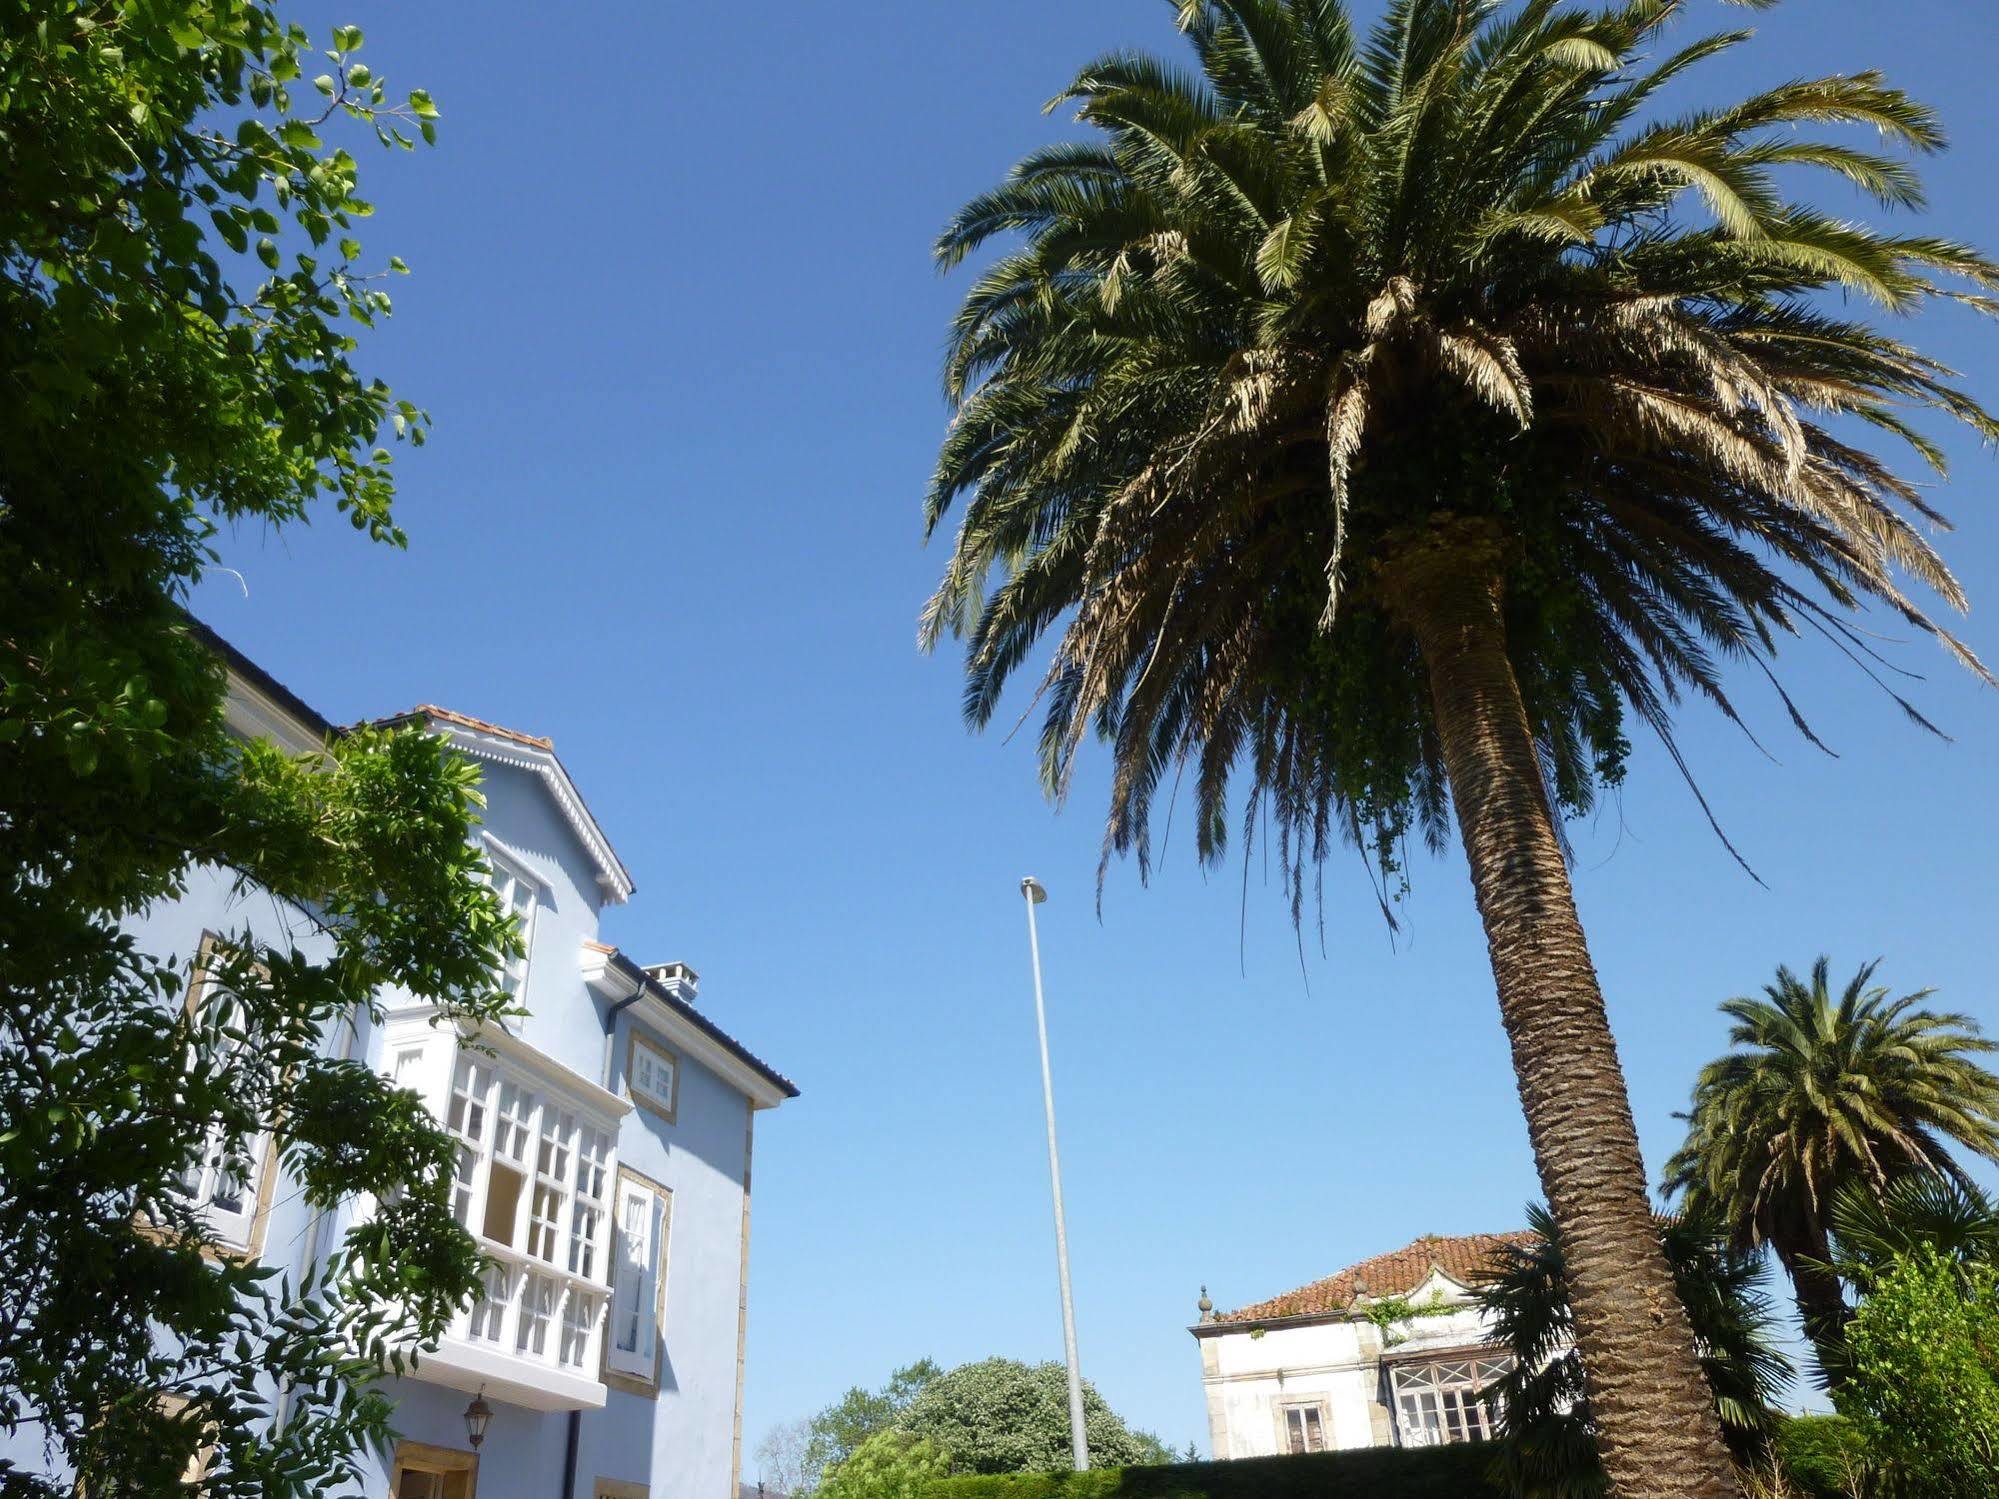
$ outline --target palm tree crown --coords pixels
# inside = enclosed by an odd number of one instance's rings
[[[1876,964],[1867,964],[1834,996],[1826,958],[1819,958],[1806,981],[1782,966],[1762,998],[1735,998],[1720,1007],[1732,1020],[1729,1053],[1704,1067],[1695,1086],[1686,1141],[1665,1167],[1666,1186],[1692,1210],[1716,1214],[1740,1246],[1770,1245],[1795,1277],[1809,1329],[1823,1346],[1836,1345],[1843,1312],[1836,1283],[1826,1273],[1838,1193],[1855,1184],[1878,1198],[1898,1179],[1911,1175],[1943,1176],[1970,1187],[1950,1145],[1999,1161],[1999,1078],[1975,1059],[1998,1049],[1967,1016],[1922,1008],[1932,990],[1895,997],[1872,981]]]
[[[1870,73],[1793,82],[1727,107],[1659,120],[1649,106],[1670,81],[1749,35],[1730,31],[1654,55],[1686,0],[1627,0],[1593,11],[1544,0],[1397,0],[1364,44],[1339,0],[1181,0],[1176,11],[1200,71],[1124,52],[1090,63],[1065,93],[1097,136],[1039,149],[958,213],[937,244],[945,266],[1004,236],[1020,241],[979,276],[953,326],[946,371],[956,414],[928,501],[931,530],[962,501],[962,524],[922,636],[968,635],[967,715],[981,723],[1041,635],[1060,631],[1043,687],[1043,777],[1059,793],[1089,729],[1113,741],[1116,766],[1105,848],[1149,858],[1149,817],[1162,773],[1192,766],[1204,858],[1224,850],[1230,777],[1245,774],[1245,829],[1265,810],[1276,820],[1292,882],[1345,834],[1389,867],[1412,820],[1442,838],[1447,784],[1401,561],[1440,539],[1491,547],[1504,576],[1506,640],[1554,800],[1575,811],[1622,768],[1630,713],[1670,740],[1669,708],[1689,692],[1733,715],[1719,663],[1768,657],[1778,636],[1812,628],[1864,665],[1867,648],[1842,616],[1872,600],[1981,666],[1903,590],[1900,573],[1961,608],[1960,588],[1910,518],[1937,519],[1909,481],[1851,437],[1870,425],[1940,468],[1941,453],[1905,419],[1910,408],[1935,407],[1996,438],[1999,427],[1931,358],[1811,299],[1829,289],[1902,313],[1944,294],[1939,275],[1991,287],[1999,268],[1962,245],[1843,223],[1782,195],[1780,168],[1822,168],[1892,207],[1918,204],[1920,185],[1903,161],[1801,133],[1797,127],[1859,123],[1916,152],[1942,144],[1932,114]]]

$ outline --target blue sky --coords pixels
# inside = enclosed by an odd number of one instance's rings
[[[1039,110],[1087,57],[1116,45],[1177,46],[1163,0],[869,0],[851,5],[401,6],[313,1],[304,17],[363,24],[376,73],[432,91],[445,115],[436,151],[363,158],[370,252],[412,264],[367,362],[436,416],[435,440],[400,461],[407,554],[370,546],[328,514],[312,530],[233,536],[198,612],[320,709],[350,719],[429,700],[552,737],[640,884],[606,935],[642,959],[691,961],[714,1018],[801,1081],[804,1096],[761,1123],[757,1146],[747,1437],[918,1357],[1061,1356],[1019,875],[1037,873],[1052,891],[1042,918],[1084,1367],[1117,1409],[1178,1445],[1206,1435],[1191,1319],[1202,1282],[1224,1306],[1263,1298],[1424,1233],[1515,1227],[1535,1184],[1462,859],[1418,860],[1401,940],[1390,942],[1355,860],[1327,872],[1327,952],[1301,962],[1277,888],[1252,866],[1202,873],[1178,833],[1149,890],[1121,866],[1093,911],[1103,766],[1093,761],[1059,815],[1037,793],[1029,744],[962,728],[956,657],[917,655],[914,620],[942,558],[920,546],[920,493],[946,418],[936,375],[944,326],[964,283],[932,272],[927,245],[953,206],[1069,123]],[[1686,715],[1684,744],[1720,817],[1766,887],[1736,868],[1661,755],[1641,744],[1626,791],[1575,832],[1578,888],[1655,1176],[1694,1071],[1722,1042],[1715,1003],[1826,950],[1840,971],[1879,953],[1888,983],[1927,985],[1999,1030],[1990,963],[1999,699],[1912,642],[1896,658],[1929,676],[1917,696],[1955,742],[1937,742],[1825,649],[1792,650],[1787,679],[1839,759],[1800,743],[1766,690],[1741,684],[1769,757],[1703,711]],[[1681,99],[1874,65],[1940,108],[1957,148],[1929,166],[1932,230],[1999,247],[1991,82],[1999,13],[1958,0],[1790,0]],[[1995,458],[1953,432],[1947,552],[1982,608],[1966,625],[1973,646],[1999,659]],[[1999,400],[1999,341],[1968,317],[1931,315],[1919,337]],[[1745,14],[1702,0],[1686,28],[1740,24]]]

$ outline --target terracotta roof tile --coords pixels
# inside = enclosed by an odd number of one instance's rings
[[[1534,1237],[1525,1230],[1505,1233],[1456,1236],[1426,1235],[1398,1250],[1368,1258],[1333,1275],[1266,1301],[1214,1316],[1215,1323],[1256,1323],[1284,1318],[1344,1313],[1363,1290],[1368,1297],[1404,1296],[1420,1287],[1435,1267],[1462,1284],[1472,1285],[1494,1273],[1496,1252],[1504,1247],[1525,1245]]]
[[[386,724],[406,721],[411,718],[421,716],[440,720],[477,731],[494,735],[521,744],[546,751],[553,751],[553,739],[528,734],[485,720],[452,711],[433,704],[419,704],[409,712],[376,722]]]

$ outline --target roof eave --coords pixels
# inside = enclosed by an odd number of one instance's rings
[[[714,1054],[701,1059],[742,1089],[756,1109],[772,1108],[800,1094],[797,1085],[748,1050],[695,1007],[673,995],[624,952],[604,944],[587,943],[582,954],[585,981],[615,1001],[639,999],[652,1006],[657,1014],[690,1027]]]

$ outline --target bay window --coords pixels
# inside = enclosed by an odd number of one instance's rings
[[[434,1012],[426,1006],[391,1018],[383,1064],[430,1102],[456,1144],[450,1199],[453,1217],[472,1234],[489,1262],[480,1292],[460,1314],[430,1363],[445,1379],[456,1363],[518,1399],[537,1397],[550,1409],[602,1403],[599,1368],[611,1281],[616,1120],[632,1106],[496,1027],[462,1039],[455,1027],[430,1028]]]
[[[1391,1365],[1388,1372],[1395,1400],[1398,1431],[1404,1446],[1427,1446],[1488,1440],[1496,1434],[1497,1423],[1488,1398],[1490,1390],[1511,1369],[1511,1358],[1503,1357],[1462,1357]]]

